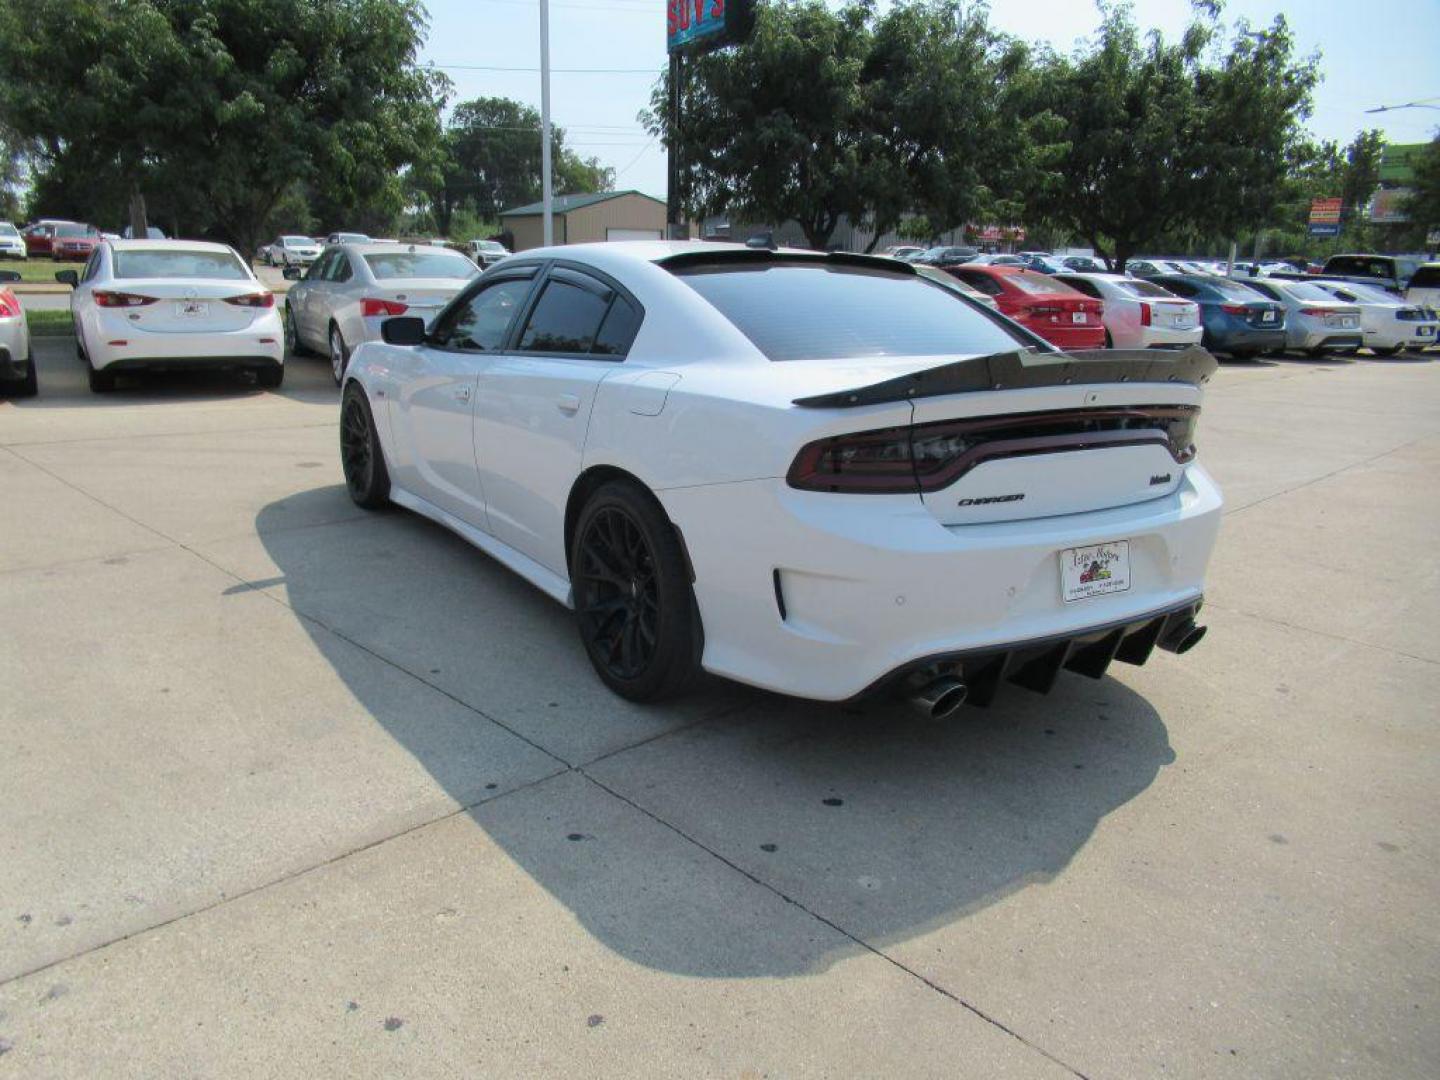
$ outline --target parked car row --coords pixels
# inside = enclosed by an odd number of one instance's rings
[[[106,232],[92,225],[60,219],[42,219],[19,229],[11,223],[0,221],[0,258],[50,257],[59,260],[85,261],[100,240],[131,236],[131,228],[127,225],[121,233]],[[163,238],[165,233],[152,225],[148,230],[150,238]]]

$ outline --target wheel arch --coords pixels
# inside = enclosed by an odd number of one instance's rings
[[[607,483],[617,481],[630,484],[642,491],[651,499],[674,531],[677,537],[689,580],[693,583],[695,579],[694,567],[682,532],[669,516],[649,485],[633,473],[615,465],[601,464],[588,467],[576,478],[568,496],[564,518],[564,547],[567,576],[572,575],[571,554],[575,529],[582,509],[592,494]]]

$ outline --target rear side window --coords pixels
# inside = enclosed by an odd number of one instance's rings
[[[955,277],[987,296],[998,296],[1004,290],[992,275],[970,271],[958,271],[951,271]]]
[[[1158,284],[1162,289],[1183,297],[1194,297],[1198,295],[1199,291],[1197,287],[1187,282],[1177,280],[1163,279]],[[1139,282],[1127,283],[1127,286],[1146,284]]]
[[[1279,300],[1280,296],[1277,290],[1272,286],[1258,282],[1253,281],[1246,283],[1246,287],[1260,293],[1266,297],[1273,300]]]
[[[641,318],[637,309],[622,296],[617,295],[612,302],[610,309],[602,322],[591,350],[591,354],[622,356],[627,353],[639,327]]]
[[[1119,288],[1136,296],[1157,297],[1166,297],[1177,291],[1173,285],[1162,286],[1151,281],[1128,280],[1115,283]],[[1194,295],[1192,290],[1184,295]]]
[[[609,308],[614,292],[593,290],[571,280],[552,276],[546,284],[523,332],[518,347],[521,351],[588,354],[595,341]]]
[[[1013,334],[951,290],[914,274],[800,260],[789,262],[706,264],[674,268],[677,276],[724,315],[771,361],[894,356],[971,355],[1015,350],[1033,343]]]
[[[1068,286],[1090,297],[1098,299],[1102,297],[1098,288],[1093,282],[1080,278],[1065,277],[1056,279]]]

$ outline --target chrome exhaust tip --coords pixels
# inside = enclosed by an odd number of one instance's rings
[[[1185,620],[1166,630],[1157,643],[1164,650],[1177,654],[1183,654],[1195,646],[1206,635],[1207,627],[1196,624],[1191,618]]]
[[[938,720],[950,717],[965,703],[969,692],[966,684],[958,679],[946,676],[934,679],[908,697],[909,704],[923,717],[930,720]]]

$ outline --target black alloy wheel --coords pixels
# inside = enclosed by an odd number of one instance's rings
[[[573,540],[571,564],[580,634],[592,664],[604,683],[620,695],[635,701],[654,701],[681,691],[698,672],[702,641],[699,618],[678,536],[651,494],[627,483],[610,483],[601,488],[583,508]]]
[[[376,509],[388,502],[389,480],[371,411],[362,388],[356,383],[347,388],[341,413],[340,440],[343,471],[350,496],[356,504],[369,509]]]

